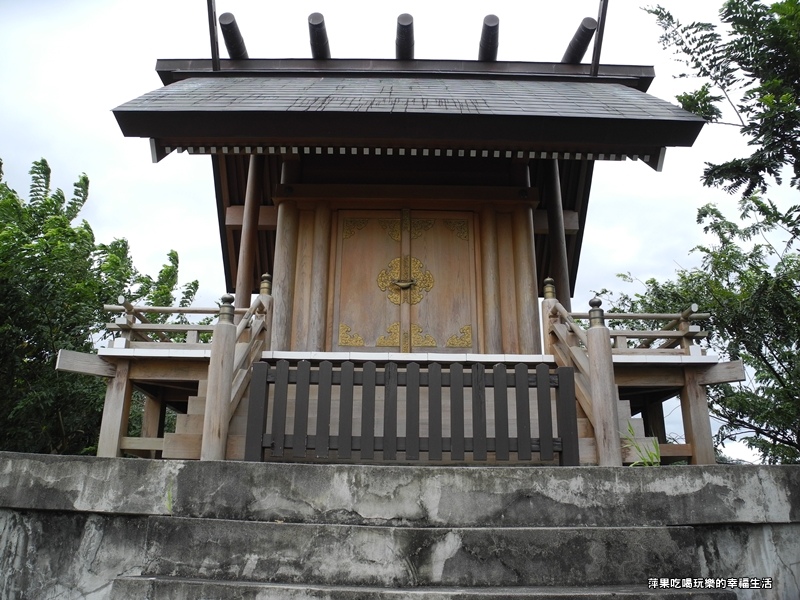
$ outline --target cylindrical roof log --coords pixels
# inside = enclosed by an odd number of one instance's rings
[[[580,64],[587,50],[591,40],[597,28],[597,21],[590,17],[586,17],[581,22],[570,42],[561,60],[562,63],[571,64]]]
[[[324,19],[323,15],[319,12],[310,14],[308,18],[310,42],[312,54],[312,58],[317,59],[330,59],[331,57],[328,38]]]
[[[414,60],[414,39],[413,18],[411,14],[404,13],[399,15],[397,20],[396,41],[396,60]]]
[[[484,18],[479,50],[478,61],[496,61],[499,42],[499,19],[496,15],[490,14]]]
[[[219,22],[223,36],[225,45],[230,58],[236,60],[249,58],[245,44],[234,15],[229,12],[225,12],[219,18]]]

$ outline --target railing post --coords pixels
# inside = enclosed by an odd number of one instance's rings
[[[219,319],[214,331],[212,342],[208,378],[208,382],[200,460],[225,460],[230,414],[229,404],[231,396],[236,339],[236,327],[234,323],[233,295],[226,294],[222,298]]]
[[[590,301],[590,327],[587,332],[587,349],[592,400],[593,422],[597,447],[598,465],[603,466],[622,466],[622,461],[618,414],[618,400],[614,377],[610,332],[604,322],[604,312],[600,307],[602,303],[597,297]]]
[[[259,293],[261,298],[262,306],[261,310],[264,320],[264,329],[263,334],[264,350],[271,350],[271,344],[273,309],[272,286],[272,277],[269,273],[262,274]]]
[[[558,302],[555,291],[555,283],[553,279],[548,277],[544,281],[544,299],[542,302],[541,315],[543,343],[543,353],[553,355],[551,327],[551,323],[553,319],[550,314],[553,308]]]

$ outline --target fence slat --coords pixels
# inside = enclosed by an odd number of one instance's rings
[[[463,366],[459,363],[453,363],[450,368],[451,412],[451,458],[454,460],[464,460],[465,456],[465,427],[464,404],[464,375]]]
[[[539,427],[540,451],[540,459],[544,461],[548,461],[553,459],[553,441],[552,418],[550,384],[549,368],[545,364],[541,364],[536,367],[537,389],[537,396]]]
[[[431,363],[428,368],[429,434],[428,433],[429,442],[428,455],[430,460],[442,460],[442,427],[443,423],[442,412],[442,380],[441,365],[437,363]]]
[[[558,432],[562,442],[562,448],[560,456],[560,465],[575,466],[580,465],[577,425],[577,416],[574,381],[574,369],[570,367],[559,367],[557,371],[559,382],[556,395],[556,400],[558,427]]]
[[[472,364],[472,409],[473,431],[473,459],[482,461],[487,459],[487,422],[485,388],[485,366],[480,363]]]
[[[272,430],[272,455],[278,457],[282,457],[284,448],[287,404],[289,387],[289,363],[285,360],[278,361],[275,386],[275,407],[273,415]]]
[[[296,458],[304,457],[306,453],[306,442],[308,423],[309,401],[310,384],[311,376],[310,361],[303,360],[298,363],[297,372],[297,380],[294,421],[293,442],[293,456]]]
[[[361,458],[368,459],[374,458],[375,438],[374,434],[375,430],[375,404],[376,382],[376,366],[374,362],[368,362],[364,364],[362,372],[362,400],[361,445],[360,454]]]
[[[409,363],[406,368],[406,431],[405,435],[406,441],[405,445],[406,459],[413,460],[418,460],[420,451],[420,368],[418,363]]]
[[[327,458],[329,454],[330,430],[331,403],[332,391],[332,363],[329,361],[324,361],[320,364],[319,373],[317,415],[315,442],[317,458]]]
[[[263,436],[265,432],[269,398],[269,385],[268,380],[270,364],[262,362],[256,362],[253,366],[253,373],[250,384],[250,391],[248,409],[248,419],[246,428],[245,449],[244,461],[259,461],[263,459]]]
[[[341,458],[350,458],[352,454],[353,405],[354,363],[347,361],[341,365],[340,401],[339,410],[338,439],[338,456]]]
[[[520,363],[515,366],[515,391],[517,423],[518,455],[518,460],[530,460],[532,456],[531,447],[530,400],[528,381],[528,367],[524,364]]]
[[[496,364],[493,369],[494,389],[495,441],[495,447],[496,459],[502,461],[509,461],[509,422],[506,368],[504,364]]]
[[[271,448],[271,456],[283,458],[287,451],[295,458],[304,459],[314,449],[316,458],[327,459],[335,449],[339,458],[350,459],[355,449],[364,460],[374,459],[376,452],[382,452],[386,461],[396,460],[400,451],[409,460],[418,460],[424,452],[431,461],[442,460],[444,453],[449,452],[451,461],[462,461],[468,452],[474,461],[486,461],[491,453],[497,461],[509,461],[513,452],[519,461],[530,460],[537,451],[542,461],[549,461],[558,452],[561,464],[578,465],[579,459],[573,369],[561,368],[552,375],[546,365],[537,365],[534,374],[526,364],[516,364],[512,374],[502,362],[488,371],[482,363],[471,364],[467,370],[459,363],[448,364],[446,370],[438,363],[426,364],[424,370],[420,363],[399,364],[390,361],[379,369],[373,361],[356,368],[351,360],[342,363],[299,361],[293,367],[286,359],[273,363],[255,363],[251,380],[249,415],[245,443],[245,460],[255,461],[264,460],[264,448]],[[355,387],[361,385],[361,431],[354,437]],[[515,387],[516,435],[511,437],[508,386]],[[449,388],[451,436],[444,437],[444,393],[442,388]],[[426,438],[420,435],[423,392],[420,388],[427,388],[428,430]],[[535,385],[539,428],[538,437],[533,439],[530,402]],[[316,432],[308,433],[312,392],[317,399]],[[403,413],[406,420],[404,436],[399,435],[400,387],[405,387]],[[556,412],[559,437],[553,438],[551,388],[556,388]],[[331,418],[334,393],[339,399],[337,436],[331,436],[333,425]],[[377,424],[378,387],[382,387],[383,423]],[[494,406],[492,415],[487,414],[487,388],[493,388]],[[290,401],[294,403],[294,423],[291,432],[286,427]],[[465,411],[464,387],[471,387],[471,411]],[[472,434],[468,439],[465,433],[467,412],[472,412]],[[488,420],[494,417],[494,436],[488,438]],[[270,433],[263,433],[271,419]]]
[[[383,459],[396,460],[397,446],[397,433],[398,383],[397,364],[393,362],[388,362],[385,368],[385,388],[384,411],[383,446]]]

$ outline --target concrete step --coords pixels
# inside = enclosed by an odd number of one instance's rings
[[[121,600],[194,600],[198,598],[212,598],[219,600],[392,600],[406,599],[427,600],[497,600],[501,599],[566,600],[646,599],[655,598],[670,600],[735,600],[736,594],[731,590],[675,589],[651,590],[646,585],[630,586],[605,586],[593,588],[577,587],[484,587],[474,588],[452,587],[423,587],[387,588],[363,586],[298,585],[250,582],[231,582],[178,578],[150,577],[122,577],[115,580],[112,590],[112,597]]]
[[[151,474],[151,481],[174,481],[173,512],[180,516],[255,521],[319,522],[335,524],[391,525],[425,527],[608,527],[713,524],[737,514],[755,522],[762,517],[771,488],[765,489],[752,470],[719,466],[702,469],[672,467],[664,468],[502,467],[428,467],[218,462],[183,462],[178,473]],[[162,507],[163,502],[157,489],[144,498]],[[93,476],[102,481],[103,470]]]
[[[695,535],[692,527],[597,527],[541,528],[517,527],[430,528],[298,523],[274,523],[152,516],[148,521],[145,575],[290,583],[312,583],[328,585],[371,585],[383,587],[411,587],[431,585],[478,586],[577,586],[645,584],[657,568],[658,577],[699,577]]]

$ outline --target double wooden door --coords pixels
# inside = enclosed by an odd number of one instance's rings
[[[339,211],[337,223],[332,342],[332,349],[340,351],[424,352],[478,352],[477,285],[473,212],[404,210]]]

